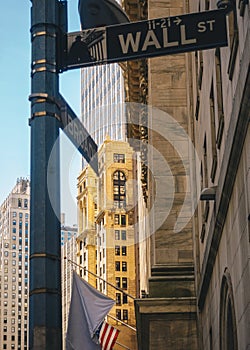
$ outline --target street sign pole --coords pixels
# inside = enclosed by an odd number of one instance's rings
[[[44,350],[62,350],[62,341],[61,294],[60,217],[60,199],[59,146],[58,142],[60,122],[60,110],[51,97],[58,95],[58,75],[56,67],[56,39],[58,31],[59,4],[58,0],[32,0],[31,25],[32,60],[31,83],[31,117],[30,121],[31,131],[31,185],[30,222],[30,291],[29,308],[30,312],[29,323],[30,334],[29,339],[29,349]],[[53,208],[51,202],[51,196],[53,196]],[[54,158],[49,161],[52,153]]]

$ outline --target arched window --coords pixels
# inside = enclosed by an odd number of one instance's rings
[[[117,208],[124,208],[126,205],[126,179],[125,174],[121,171],[117,170],[119,171],[115,171],[113,175],[113,194],[114,206]]]
[[[233,294],[231,279],[229,272],[226,270],[223,277],[222,282],[221,290],[220,309],[220,350],[238,350],[237,333],[235,313],[234,305]]]

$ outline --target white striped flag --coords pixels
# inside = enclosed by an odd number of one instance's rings
[[[73,272],[72,294],[69,314],[68,323],[68,327],[66,339],[66,350],[100,350],[101,348],[99,337],[99,334],[97,335],[98,330],[102,324],[104,319],[115,303],[115,301],[98,291],[88,283],[77,275],[76,272]],[[103,348],[106,349],[113,349],[111,348]]]
[[[106,322],[105,320],[102,324],[99,335],[99,340],[101,347],[102,350],[112,350],[114,346],[120,331]]]

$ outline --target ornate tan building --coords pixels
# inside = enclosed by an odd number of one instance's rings
[[[78,262],[85,270],[80,269],[80,274],[86,278],[92,285],[115,300],[116,304],[111,311],[107,322],[115,325],[121,331],[117,342],[123,344],[130,349],[137,349],[137,344],[135,326],[134,299],[136,295],[136,278],[135,245],[133,220],[134,194],[133,165],[133,151],[127,143],[119,141],[113,141],[106,139],[99,151],[99,175],[98,179],[92,169],[88,166],[83,170],[78,179],[79,236],[78,241]],[[118,343],[114,349],[121,349]]]

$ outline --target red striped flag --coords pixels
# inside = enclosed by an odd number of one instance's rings
[[[100,330],[99,339],[101,347],[102,350],[112,350],[115,343],[119,334],[119,330],[110,325],[105,321],[104,321]]]

